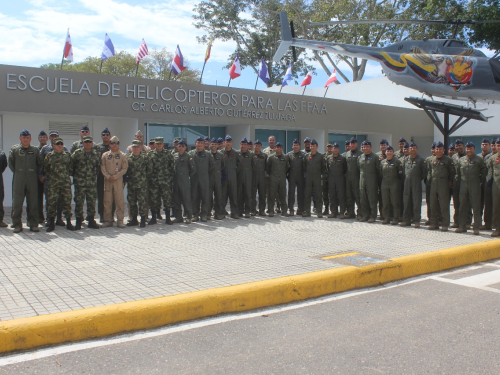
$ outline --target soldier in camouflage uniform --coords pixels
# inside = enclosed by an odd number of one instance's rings
[[[48,201],[48,223],[47,232],[52,232],[55,228],[55,218],[57,211],[57,205],[59,197],[62,197],[63,212],[67,222],[66,228],[69,230],[75,230],[71,222],[71,200],[72,196],[71,185],[71,154],[63,150],[64,144],[63,139],[57,137],[53,142],[54,150],[45,157],[44,164],[44,170],[50,182],[49,196]]]
[[[169,151],[164,149],[164,137],[156,137],[155,140],[157,149],[150,154],[152,172],[149,177],[151,182],[150,199],[150,204],[152,212],[152,219],[147,223],[151,225],[157,223],[157,218],[159,218],[163,200],[163,206],[166,216],[165,224],[171,225],[170,210],[173,206],[172,197],[172,186],[174,167],[174,161],[172,153]]]
[[[86,200],[87,203],[87,214],[86,218],[89,228],[95,229],[99,229],[99,225],[95,221],[97,194],[97,175],[101,164],[100,155],[95,151],[92,137],[86,135],[83,140],[83,148],[75,151],[72,156],[71,165],[71,170],[75,187],[74,199],[75,203],[75,211],[76,221],[75,230],[80,230],[82,226],[84,212],[83,207]]]
[[[141,229],[145,227],[147,215],[147,191],[148,177],[151,173],[151,163],[150,159],[146,153],[142,152],[142,144],[140,140],[134,140],[132,143],[132,152],[127,154],[128,164],[128,168],[127,172],[129,179],[127,189],[128,189],[127,200],[129,204],[129,209],[130,221],[125,225],[130,226],[134,226],[139,225],[137,218],[138,213],[141,218],[140,225]]]
[[[80,137],[80,141],[75,141],[72,145],[70,149],[70,153],[73,154],[77,149],[82,148],[83,148],[83,138],[90,135],[90,131],[88,125],[83,125],[79,133]],[[94,145],[93,147],[98,153],[100,150],[98,146],[98,145]]]

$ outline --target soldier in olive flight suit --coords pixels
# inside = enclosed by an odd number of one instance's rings
[[[300,150],[301,145],[298,139],[294,139],[292,146],[293,150],[287,153],[289,160],[290,166],[288,178],[288,207],[290,215],[294,215],[295,195],[297,193],[297,215],[302,215],[304,210],[304,157],[305,153]]]
[[[481,199],[484,225],[480,226],[479,230],[491,230],[492,226],[492,211],[493,207],[492,200],[492,193],[491,186],[488,186],[488,176],[491,176],[491,169],[489,166],[488,160],[496,151],[496,139],[491,142],[485,138],[482,142],[482,146],[483,152],[477,156],[482,157],[484,161],[487,168],[487,175],[482,183],[482,190]],[[490,147],[490,152],[485,151],[488,144]]]
[[[129,179],[127,186],[127,200],[129,204],[129,212],[130,220],[125,226],[135,226],[140,225],[141,229],[146,226],[147,212],[147,199],[148,177],[152,172],[151,160],[145,152],[142,152],[143,148],[142,142],[139,139],[132,141],[131,152],[127,153],[128,168],[127,172]],[[139,224],[137,218],[138,213],[140,215],[141,219]]]
[[[187,144],[182,138],[178,144],[178,152],[173,155],[174,159],[173,199],[174,211],[175,218],[174,223],[182,223],[184,220],[182,216],[182,206],[184,207],[184,211],[186,214],[186,218],[185,222],[190,225],[192,217],[192,206],[190,182],[190,177],[196,173],[196,167],[193,159],[186,151]]]
[[[363,153],[358,159],[358,165],[360,172],[360,180],[359,184],[360,192],[361,210],[362,216],[358,221],[371,223],[375,222],[377,215],[377,207],[379,186],[380,170],[380,156],[378,156],[372,152],[372,143],[368,140],[362,141]]]
[[[253,157],[254,161],[254,166],[252,180],[252,211],[251,213],[254,217],[257,213],[257,192],[259,196],[258,201],[258,204],[259,207],[258,212],[260,216],[266,216],[265,212],[267,191],[266,193],[266,165],[268,154],[262,152],[262,142],[257,139],[254,145],[254,153]]]
[[[224,167],[222,181],[223,179],[222,200],[224,208],[229,197],[231,216],[234,219],[239,219],[238,210],[238,179],[237,177],[241,162],[241,155],[231,147],[233,142],[231,135],[226,135],[225,140],[225,148],[223,149],[224,163]]]
[[[459,227],[454,232],[462,233],[467,231],[466,226],[469,222],[469,214],[472,207],[474,220],[473,225],[473,233],[479,236],[479,228],[482,222],[481,215],[481,183],[487,174],[487,170],[482,157],[475,155],[475,145],[471,142],[467,142],[466,146],[466,156],[460,159],[458,163],[457,174],[456,180],[460,180],[460,200]]]
[[[386,149],[386,159],[382,160],[380,164],[382,181],[381,184],[381,189],[383,205],[383,215],[384,219],[382,224],[388,224],[397,225],[399,221],[400,211],[401,181],[403,178],[403,170],[401,162],[394,154],[394,148],[389,144]]]
[[[329,182],[328,178],[328,174],[327,171],[323,177],[322,186],[323,190],[322,192],[324,209],[322,214],[325,215],[329,215],[330,209],[329,185],[328,182]],[[324,155],[326,161],[328,157],[328,156],[333,154],[333,144],[334,143],[330,142],[327,145],[327,150],[325,154]]]
[[[304,156],[304,171],[306,176],[305,181],[305,191],[304,210],[303,217],[311,217],[311,199],[314,191],[316,201],[315,206],[318,218],[323,218],[322,211],[323,202],[322,195],[322,177],[326,172],[326,161],[324,155],[317,151],[318,147],[317,141],[314,138],[311,142],[311,151]]]
[[[277,196],[279,204],[281,207],[281,216],[288,216],[286,198],[286,176],[289,169],[289,160],[288,156],[283,154],[283,146],[279,141],[275,145],[275,153],[268,156],[266,164],[266,170],[269,176],[270,186],[268,210],[269,208],[269,216],[273,217],[275,213],[274,208],[274,203]]]
[[[172,224],[170,217],[170,209],[173,205],[172,200],[172,184],[174,167],[173,154],[168,150],[164,149],[164,137],[155,137],[156,149],[150,155],[152,173],[148,176],[151,182],[150,199],[150,205],[152,212],[152,219],[147,223],[150,225],[157,224],[157,219],[161,220],[160,212],[162,207],[162,200],[166,217],[165,224],[170,225]]]
[[[350,150],[346,154],[347,169],[346,178],[346,202],[348,217],[349,218],[361,217],[360,206],[361,206],[360,199],[360,187],[359,189],[360,172],[358,164],[358,159],[362,152],[358,148],[358,143],[357,139],[353,137],[350,141]],[[356,214],[355,211],[355,203],[357,207]]]
[[[44,163],[44,171],[50,182],[48,202],[48,221],[47,232],[52,232],[55,228],[55,218],[57,210],[57,204],[60,197],[62,198],[63,213],[67,221],[66,229],[70,230],[75,230],[71,222],[71,201],[72,197],[71,184],[71,177],[72,172],[71,159],[71,154],[63,150],[64,144],[62,138],[56,138],[53,142],[54,150],[49,153],[45,158]]]
[[[492,220],[492,226],[494,230],[491,234],[492,237],[496,237],[500,236],[500,153],[498,152],[489,157],[487,161],[488,165],[488,169],[491,170],[491,176],[487,176],[489,177],[487,184],[492,186],[492,201],[493,205]],[[495,149],[500,151],[500,137],[495,143]]]
[[[240,216],[244,215],[247,219],[251,217],[250,213],[252,201],[252,188],[253,190],[252,181],[254,163],[252,151],[248,151],[248,140],[244,137],[240,143],[240,158],[241,158],[237,181],[238,181],[238,191],[237,195],[238,199],[238,212]]]
[[[12,191],[12,225],[14,229],[14,233],[18,233],[22,231],[22,219],[21,217],[25,197],[27,201],[28,221],[28,225],[31,231],[38,232],[39,217],[38,216],[38,192],[37,175],[42,163],[39,149],[31,144],[31,133],[25,128],[20,134],[20,144],[13,146],[10,150],[8,162],[9,168],[13,172]]]
[[[0,149],[0,227],[5,227],[9,226],[3,221],[5,215],[3,202],[4,200],[4,193],[3,174],[5,170],[8,165],[8,163],[6,155],[3,150]]]
[[[442,231],[447,231],[450,224],[449,193],[449,187],[453,185],[456,173],[454,163],[448,156],[444,155],[444,146],[442,142],[437,142],[435,149],[435,156],[433,156],[427,166],[428,170],[427,180],[430,184],[430,202],[431,206],[430,213],[431,213],[429,230],[433,230],[438,229],[439,222],[441,221]]]
[[[209,208],[214,207],[214,218],[217,220],[221,220],[225,217],[224,214],[224,208],[222,202],[222,186],[221,175],[224,168],[224,158],[222,152],[217,150],[218,146],[218,141],[214,138],[212,138],[210,146],[210,155],[214,162],[214,167],[210,175],[210,201]]]
[[[192,222],[199,220],[200,218],[202,222],[207,222],[207,218],[209,213],[210,195],[210,176],[214,168],[214,161],[210,154],[210,152],[205,150],[205,142],[204,137],[198,137],[195,143],[196,149],[189,152],[189,154],[193,160],[195,165],[196,171],[191,177],[191,192],[193,212]]]
[[[71,160],[71,173],[73,176],[73,181],[75,188],[74,194],[76,222],[75,226],[75,230],[81,230],[84,217],[83,206],[87,200],[87,214],[86,219],[88,223],[88,227],[94,229],[100,229],[95,220],[97,193],[97,176],[101,163],[100,156],[93,147],[93,138],[89,136],[85,136],[83,140],[83,148],[79,148],[73,154]]]
[[[403,222],[400,223],[400,226],[410,226],[413,221],[415,228],[420,228],[422,198],[422,181],[427,175],[427,163],[423,158],[418,155],[418,147],[415,142],[411,142],[409,146],[410,154],[405,158],[404,169],[405,180],[404,187],[404,203]]]
[[[388,141],[385,139],[381,139],[379,146],[380,150],[376,154],[379,158],[380,161],[386,159],[386,149],[389,145]],[[381,189],[380,182],[379,180],[378,206],[378,207],[381,219],[384,220],[383,211],[383,202]]]
[[[332,144],[332,154],[327,156],[326,165],[327,172],[326,172],[328,184],[328,190],[330,205],[330,213],[327,218],[336,218],[339,213],[339,205],[340,207],[340,213],[339,218],[341,219],[345,218],[345,175],[347,171],[347,163],[345,158],[340,153],[340,145],[336,142]]]
[[[425,184],[426,194],[427,216],[427,221],[423,224],[428,225],[430,225],[430,218],[432,217],[431,210],[431,204],[430,200],[431,194],[431,185],[430,181],[427,178],[424,180]],[[431,155],[429,156],[425,159],[428,166],[429,166],[432,161],[432,160],[436,154],[436,146],[437,142],[433,142],[431,146]]]
[[[453,202],[454,208],[453,223],[452,228],[458,228],[459,226],[458,220],[460,209],[460,180],[455,180],[453,184]],[[457,170],[460,158],[465,157],[465,151],[464,142],[460,139],[455,140],[455,147],[456,151],[455,155],[453,155],[452,159],[454,162]]]

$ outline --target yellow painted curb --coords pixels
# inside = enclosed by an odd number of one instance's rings
[[[0,353],[33,348],[41,346],[106,336],[122,332],[153,328],[178,322],[192,320],[224,313],[238,312],[346,291],[351,289],[368,287],[418,275],[449,269],[483,261],[500,258],[500,240],[496,240],[396,258],[386,262],[368,266],[356,267],[351,266],[316,272],[194,292],[176,295],[66,312],[12,320],[0,323]]]

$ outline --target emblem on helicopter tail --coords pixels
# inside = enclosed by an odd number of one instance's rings
[[[473,75],[474,68],[477,63],[476,58],[470,57],[474,52],[474,49],[467,50],[458,55],[447,55],[429,54],[416,47],[408,54],[403,54],[395,56],[386,52],[374,53],[370,55],[377,59],[388,68],[398,73],[405,73],[412,72],[422,79],[430,83],[447,85],[451,87],[457,92],[463,88],[472,84],[471,80]]]

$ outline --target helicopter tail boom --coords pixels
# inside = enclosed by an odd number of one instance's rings
[[[281,43],[273,58],[274,61],[279,61],[284,56],[288,49],[292,44],[293,38],[291,29],[289,25],[288,18],[286,12],[282,11],[280,14],[281,31],[282,39]]]

